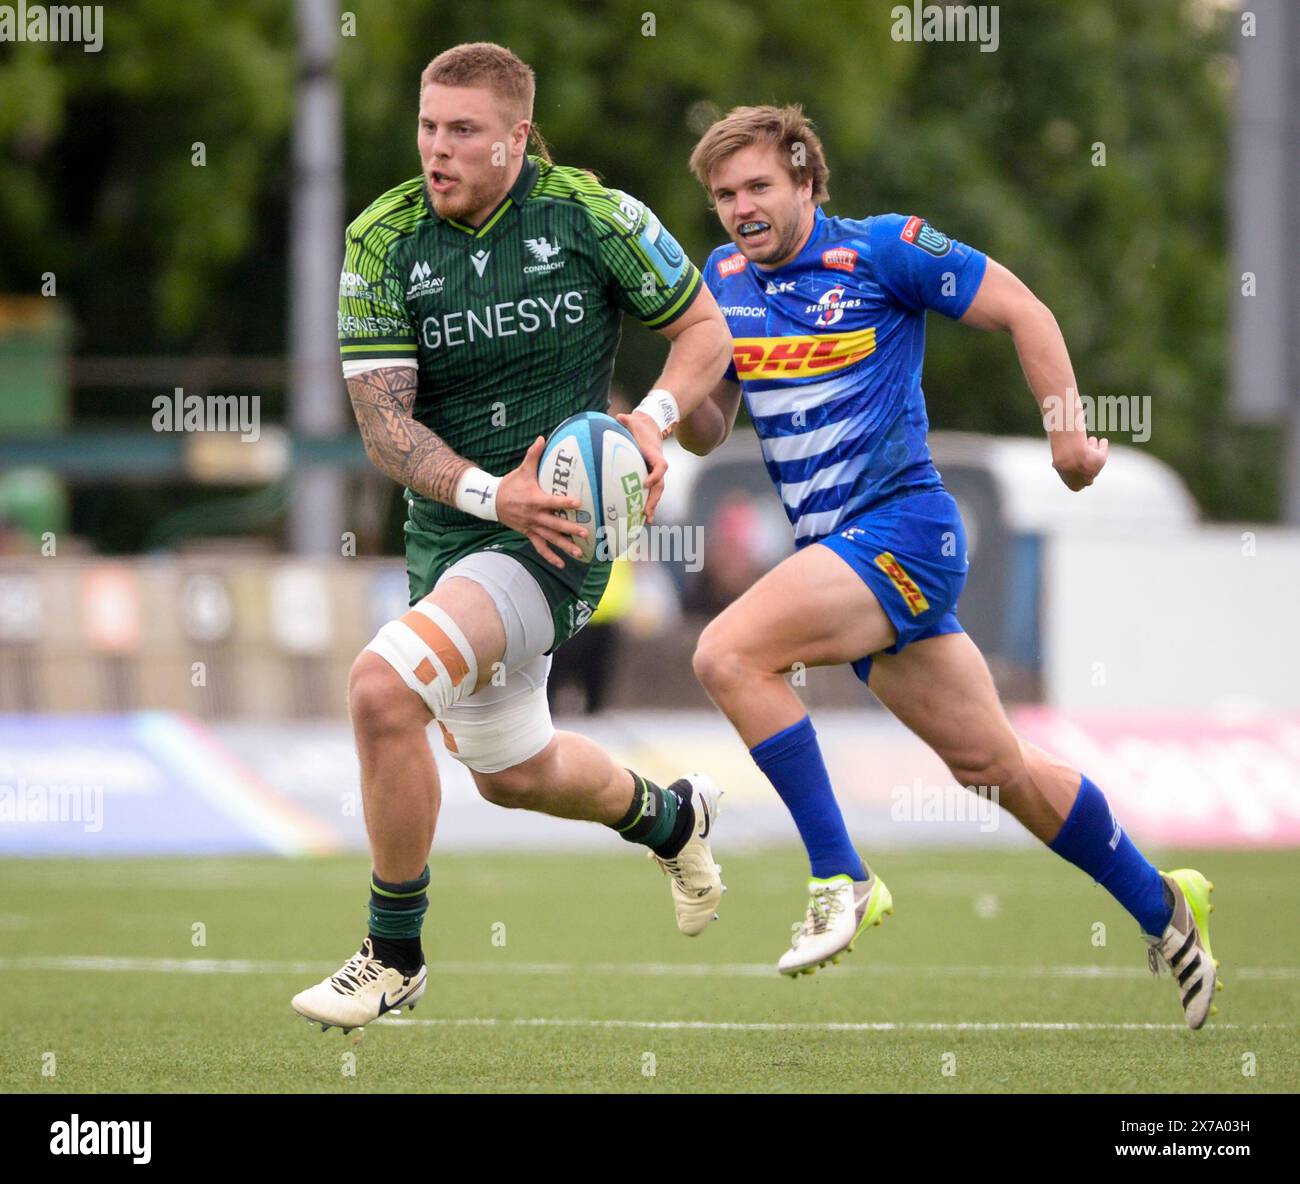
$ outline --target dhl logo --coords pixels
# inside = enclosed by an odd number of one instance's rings
[[[741,378],[797,378],[820,374],[846,367],[870,355],[876,349],[876,330],[874,326],[861,330],[839,334],[761,338],[736,338],[733,342],[733,354],[737,375]]]
[[[915,617],[926,611],[929,607],[928,601],[917,585],[906,572],[891,553],[885,552],[876,556],[874,562],[890,579],[903,597],[911,613]]]

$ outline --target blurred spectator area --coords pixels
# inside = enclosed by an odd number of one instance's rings
[[[315,561],[222,551],[172,557],[115,559],[23,557],[0,562],[0,712],[117,712],[143,708],[177,710],[205,719],[304,719],[345,716],[348,669],[356,655],[385,622],[405,612],[408,580],[401,560],[364,558]],[[705,617],[681,615],[671,583],[650,564],[625,563],[623,577],[643,587],[628,591],[641,602],[612,620],[600,619],[570,647],[561,648],[553,676],[561,712],[610,707],[706,708],[709,702],[694,680],[689,658]],[[582,669],[596,663],[595,701]],[[850,678],[846,689],[852,702],[859,698]],[[814,672],[811,702],[817,702],[818,678]]]
[[[1296,706],[1297,692],[1267,673],[1280,649],[1300,643],[1278,638],[1261,616],[1242,613],[1260,579],[1291,587],[1300,581],[1300,535],[1281,529],[1198,525],[1195,507],[1172,471],[1135,448],[1113,448],[1106,482],[1075,496],[1058,481],[1042,441],[938,434],[931,439],[935,458],[967,524],[972,569],[959,611],[1008,700],[1077,706],[1145,695],[1152,701],[1205,706],[1250,690],[1263,706]],[[240,541],[213,539],[141,558],[98,558],[64,538],[51,556],[30,549],[0,560],[0,711],[182,710],[202,718],[312,718],[344,715],[348,667],[382,624],[406,611],[408,592],[403,562],[393,558],[297,559]],[[709,706],[690,669],[694,643],[706,622],[791,550],[790,531],[762,466],[753,434],[743,430],[711,456],[697,459],[671,444],[668,488],[655,523],[620,564],[583,642],[557,652],[553,675],[556,711]],[[799,692],[812,708],[873,702],[847,669],[808,671]],[[1215,676],[1199,657],[1208,611],[1220,644],[1239,657]],[[1195,579],[1201,610],[1178,592]]]

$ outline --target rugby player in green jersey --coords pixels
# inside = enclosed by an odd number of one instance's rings
[[[340,287],[339,332],[345,377],[368,457],[407,490],[406,544],[412,611],[383,627],[352,666],[349,694],[373,864],[368,937],[337,973],[293,997],[293,1008],[314,1023],[351,1029],[420,998],[427,982],[420,937],[440,792],[426,728],[436,718],[448,751],[468,767],[482,796],[496,804],[604,824],[650,851],[670,877],[678,929],[697,935],[714,916],[723,888],[708,845],[719,789],[700,773],[661,787],[618,765],[592,740],[553,729],[545,696],[550,653],[587,623],[609,576],[606,556],[581,564],[577,540],[587,529],[554,513],[579,503],[542,492],[535,475],[546,435],[572,414],[606,408],[623,311],[671,341],[663,373],[640,407],[622,419],[648,462],[647,521],[652,521],[666,469],[660,440],[718,384],[730,359],[730,332],[698,271],[647,206],[582,170],[555,166],[544,151],[528,155],[535,84],[531,68],[502,46],[474,42],[436,56],[421,77],[418,140],[422,174],[386,192],[349,225]]]

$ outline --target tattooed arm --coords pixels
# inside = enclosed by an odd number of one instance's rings
[[[457,505],[456,492],[462,476],[472,470],[481,478],[482,474],[472,462],[458,455],[440,437],[412,417],[419,373],[412,367],[384,367],[349,378],[346,383],[368,458],[385,474],[419,494],[449,505]],[[501,478],[495,501],[495,519],[525,535],[548,563],[563,568],[557,549],[579,558],[582,552],[571,536],[586,537],[587,529],[556,514],[579,506],[577,499],[544,493],[537,484],[537,470],[545,440],[539,436],[518,466]]]
[[[453,504],[458,478],[473,465],[453,450],[436,434],[412,417],[419,372],[413,367],[386,367],[366,372],[347,380],[347,387],[367,455],[378,468],[394,480],[417,493],[443,503]]]

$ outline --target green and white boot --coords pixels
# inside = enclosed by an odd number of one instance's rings
[[[851,952],[858,936],[868,927],[882,924],[884,917],[893,913],[892,895],[882,880],[873,873],[866,882],[854,882],[846,873],[826,879],[813,878],[808,882],[809,906],[804,922],[794,937],[791,948],[778,961],[778,970],[786,975],[812,974],[817,967],[825,967],[828,962],[837,963],[844,952]]]
[[[1158,976],[1162,962],[1177,980],[1186,1024],[1193,1030],[1201,1028],[1209,1016],[1218,1011],[1213,1002],[1216,990],[1222,990],[1223,984],[1217,977],[1218,962],[1213,957],[1210,944],[1208,917],[1214,906],[1208,900],[1215,886],[1195,869],[1180,869],[1160,874],[1174,895],[1173,916],[1160,937],[1146,936],[1148,947],[1148,963],[1153,974]]]

